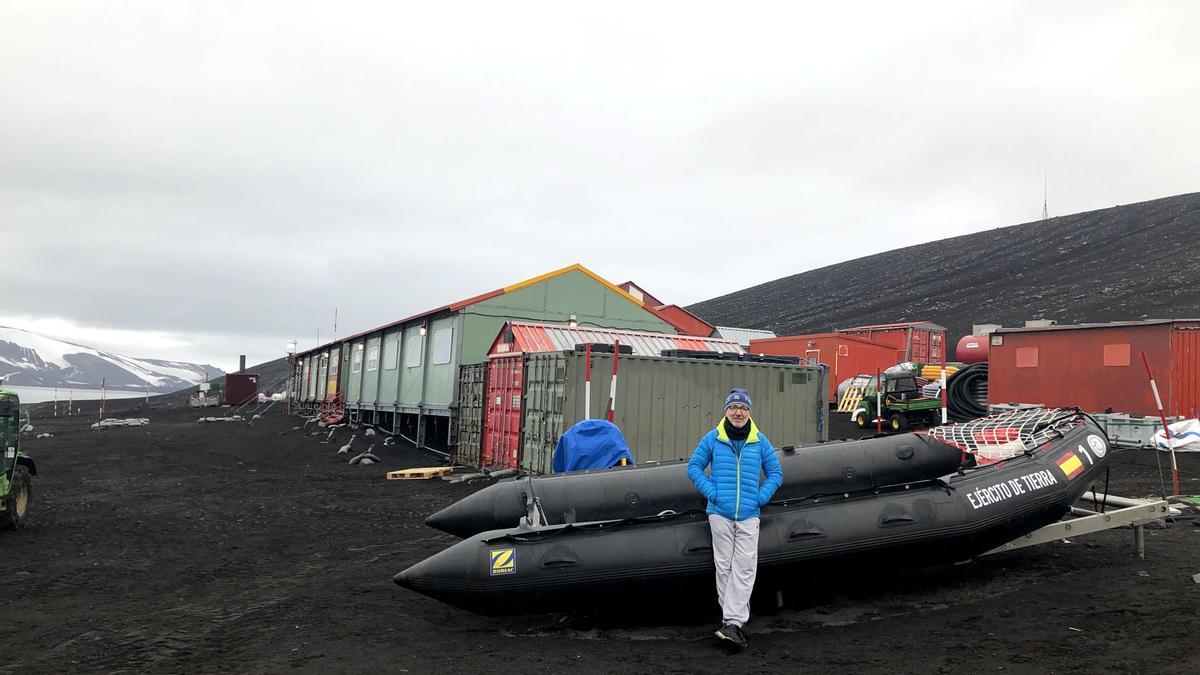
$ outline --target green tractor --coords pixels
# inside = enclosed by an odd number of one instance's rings
[[[941,399],[923,397],[913,373],[881,374],[882,394],[879,398],[881,411],[876,412],[877,392],[877,381],[872,377],[867,384],[861,386],[861,399],[850,416],[859,429],[874,428],[877,414],[883,418],[883,429],[893,432],[903,432],[912,427],[931,427],[941,423]]]
[[[35,464],[31,458],[21,453],[19,449],[20,419],[20,400],[15,393],[0,391],[0,457],[0,530],[10,530],[22,527],[27,521],[32,503],[32,478],[37,472]]]

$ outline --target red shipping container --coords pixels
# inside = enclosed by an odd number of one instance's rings
[[[874,374],[878,368],[881,372],[903,360],[903,352],[890,345],[872,341],[856,336],[839,333],[825,333],[750,340],[749,349],[751,353],[773,355],[796,356],[828,365],[828,402],[836,403],[838,383],[859,374]]]
[[[489,358],[486,384],[486,398],[484,408],[484,425],[481,454],[483,466],[494,467],[498,466],[516,468],[519,464],[523,378],[523,359],[521,353],[507,356]]]
[[[256,398],[259,390],[258,385],[258,374],[250,373],[230,373],[225,375],[225,385],[223,397],[223,403],[227,405],[241,405]]]
[[[911,361],[920,363],[941,364],[945,359],[946,328],[930,322],[907,322],[903,323],[856,327],[836,330],[838,334],[853,335],[873,341],[890,345],[901,352],[900,361]]]
[[[1168,397],[1173,404],[1166,414],[1195,418],[1200,414],[1200,325],[1190,327],[1179,325],[1173,328],[1171,339],[1172,346],[1171,365],[1168,382]]]
[[[993,403],[1034,403],[1058,407],[1077,406],[1088,412],[1112,411],[1155,417],[1158,412],[1141,357],[1143,351],[1151,365],[1167,416],[1194,417],[1200,408],[1200,321],[1149,320],[1145,321],[1028,328],[1000,329],[991,335],[989,361],[989,401]]]

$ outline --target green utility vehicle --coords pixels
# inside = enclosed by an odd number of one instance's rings
[[[21,528],[27,520],[32,502],[32,477],[38,472],[32,459],[22,454],[19,449],[20,417],[20,399],[15,393],[0,391],[0,531]]]
[[[884,429],[894,432],[904,432],[911,426],[930,427],[937,425],[941,419],[941,400],[934,398],[924,398],[912,373],[882,374],[882,395],[879,399]],[[875,426],[876,412],[877,383],[875,377],[862,387],[862,398],[851,416],[857,427],[863,429]]]

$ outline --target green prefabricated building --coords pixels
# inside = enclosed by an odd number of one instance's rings
[[[329,363],[329,351],[327,350],[319,354],[319,365],[316,383],[315,394],[318,399],[325,398],[327,391],[328,363]]]
[[[346,397],[346,410],[351,420],[379,425],[422,446],[448,450],[455,443],[453,418],[458,406],[459,366],[483,362],[499,331],[507,321],[576,322],[581,325],[675,334],[677,328],[648,310],[641,301],[581,265],[576,264],[452,304],[446,305],[297,354],[297,363],[309,363],[308,356],[320,350],[341,348],[342,364],[339,374]],[[317,392],[296,390],[299,401],[311,404],[321,399]]]
[[[299,357],[294,359],[295,367],[295,372],[293,375],[293,387],[294,391],[293,398],[298,401],[303,402],[311,401],[311,393],[309,385],[309,381],[311,370],[311,355]]]

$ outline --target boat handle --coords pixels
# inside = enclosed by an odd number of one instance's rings
[[[710,552],[713,550],[711,545],[693,545],[695,546],[690,546],[685,549],[685,553],[695,553]]]
[[[579,564],[580,561],[569,558],[550,558],[552,559],[543,560],[541,566],[545,568],[559,568],[571,566]]]
[[[911,523],[916,521],[916,519],[910,516],[904,515],[893,515],[889,516],[886,516],[881,519],[881,525],[896,524]]]
[[[803,530],[795,530],[790,532],[788,536],[789,540],[814,537],[821,537],[825,536],[825,533],[819,530],[813,529],[805,529]]]

